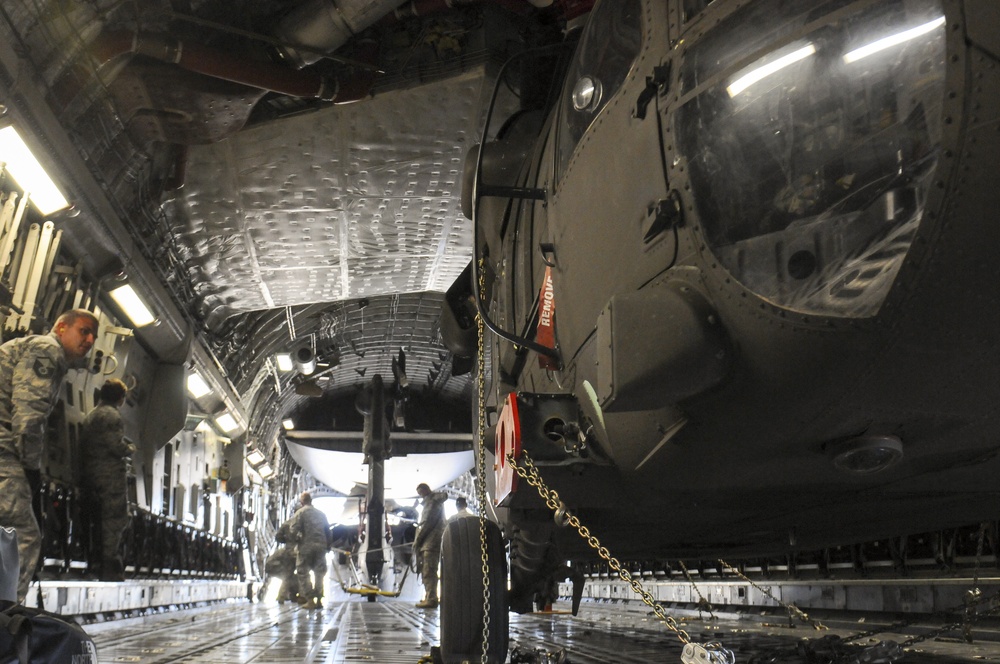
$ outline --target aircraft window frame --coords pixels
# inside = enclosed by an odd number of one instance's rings
[[[619,92],[632,71],[645,45],[642,4],[641,0],[602,0],[594,7],[568,67],[559,101],[554,164],[554,181],[557,187],[572,160],[578,145],[607,105]],[[594,94],[586,104],[582,104],[580,95],[574,94],[580,84],[589,79],[594,85]]]
[[[806,314],[859,318],[875,316],[888,294],[919,225],[939,157],[943,128],[947,39],[943,4],[938,0],[893,1],[864,7],[836,22],[820,21],[791,38],[740,62],[684,101],[673,116],[678,151],[686,163],[705,244],[737,282],[776,306]],[[914,33],[908,40],[858,58],[856,52],[904,33]],[[743,45],[734,40],[729,48],[746,54]]]

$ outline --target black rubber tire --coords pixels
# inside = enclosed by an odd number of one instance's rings
[[[441,586],[442,592],[440,612],[441,653],[444,664],[460,664],[467,661],[480,661],[482,652],[483,612],[483,580],[479,517],[465,517],[452,520],[447,524],[443,538],[441,561]],[[486,536],[489,565],[488,583],[490,591],[488,661],[492,664],[502,664],[506,661],[509,638],[509,623],[507,589],[507,563],[503,536],[498,526],[490,521],[486,521]]]

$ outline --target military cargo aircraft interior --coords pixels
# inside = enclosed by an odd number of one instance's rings
[[[988,219],[1000,206],[1000,1],[977,0],[0,0],[0,661],[525,664],[677,662],[684,664],[867,664],[1000,662],[1000,227]]]

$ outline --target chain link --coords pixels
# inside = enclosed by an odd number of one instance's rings
[[[557,492],[546,485],[540,476],[529,455],[522,450],[520,463],[508,452],[507,461],[519,476],[536,489],[549,508],[563,514],[563,520],[575,529],[620,578],[627,583],[646,605],[650,607],[658,619],[686,645],[692,642],[689,634],[679,626],[675,619],[667,615],[664,609],[629,571],[621,566],[620,561],[611,554],[578,518],[566,509]]]
[[[795,605],[784,602],[776,598],[770,591],[770,590],[759,585],[750,579],[736,568],[722,559],[716,560],[722,567],[735,574],[742,580],[748,583],[753,587],[786,609],[790,616],[794,616],[810,625],[817,630],[827,630],[828,628],[820,622],[813,619]]]
[[[479,520],[482,572],[483,596],[483,618],[481,664],[488,664],[490,625],[490,606],[491,596],[489,584],[489,562],[487,542],[485,510],[488,498],[486,488],[485,434],[486,429],[485,410],[485,350],[484,323],[481,315],[477,311],[477,364],[478,418],[477,431],[478,443],[477,466],[477,494],[480,515]],[[479,262],[479,293],[480,301],[485,300],[485,259],[481,258]]]
[[[703,608],[708,611],[710,618],[714,619],[715,617],[711,603],[705,598],[697,584],[694,580],[685,564],[682,560],[677,560],[687,580],[691,585],[699,599],[698,605],[700,612]]]
[[[963,627],[963,620],[955,620],[940,627],[912,637],[899,643],[891,640],[881,640],[871,646],[866,647],[855,643],[859,641],[875,642],[874,636],[889,633],[900,633],[905,629],[921,621],[925,616],[918,614],[911,618],[840,638],[830,635],[813,640],[805,639],[798,645],[790,649],[779,649],[761,652],[752,657],[751,662],[769,662],[786,661],[783,657],[799,655],[794,661],[801,661],[802,647],[806,644],[814,644],[818,650],[810,652],[809,661],[824,662],[828,664],[856,664],[860,661],[873,661],[894,662],[902,655],[894,655],[923,641],[934,639]],[[1000,592],[986,597],[982,597],[974,601],[976,605],[988,603],[986,610],[975,613],[971,620],[975,623],[986,618],[995,616],[1000,610]],[[940,611],[940,613],[951,614],[960,610],[966,605],[958,605]],[[837,650],[840,644],[861,650]]]
[[[977,546],[975,560],[974,574],[972,582],[973,589],[977,587],[979,583],[979,576],[981,563],[988,523],[983,521],[980,525],[977,542]]]
[[[970,632],[972,625],[988,617],[995,616],[1000,608],[994,607],[981,612],[978,612],[970,616],[963,616],[963,620],[949,623],[939,628],[926,633],[915,636],[900,643],[903,648],[908,648],[918,643],[931,639],[935,639],[944,634],[961,629],[965,638],[971,643]]]
[[[976,608],[976,602],[981,596],[981,591],[979,587],[979,576],[981,560],[988,523],[982,522],[979,529],[976,552],[974,574],[971,588],[966,591],[965,599],[966,603],[962,628],[963,636],[968,643],[973,643],[972,624],[975,620]]]
[[[985,617],[996,614],[1000,609],[1000,592],[986,596],[980,595],[972,601],[966,600],[964,604],[946,608],[937,612],[941,614],[952,614],[963,609],[967,608],[971,605],[978,608],[982,604],[988,605],[985,611],[976,611],[971,619],[973,623]],[[846,643],[870,638],[883,633],[898,632],[920,621],[923,616],[918,613],[916,616],[870,630],[843,637],[842,641]],[[959,622],[948,624],[941,628],[910,639],[904,644],[909,645],[951,630]]]

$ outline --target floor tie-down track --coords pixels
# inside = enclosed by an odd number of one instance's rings
[[[417,664],[439,640],[438,610],[417,610],[410,601],[388,600],[372,603],[357,598],[328,602],[323,611],[307,611],[291,605],[241,602],[192,609],[88,626],[96,641],[101,662],[140,662],[144,664],[282,662],[345,664],[362,661],[384,664]],[[1000,661],[1000,622],[989,616],[969,624],[972,643],[964,641],[962,618],[925,618],[911,625],[891,627],[897,615],[812,613],[830,629],[820,632],[800,623],[795,625],[781,612],[734,613],[717,610],[713,619],[689,605],[669,609],[696,643],[720,642],[734,651],[737,663],[803,664],[814,661],[846,663],[866,652],[870,661],[922,664],[961,664],[967,662]],[[682,643],[663,629],[640,603],[632,600],[593,600],[584,602],[579,616],[568,615],[568,603],[557,603],[555,613],[510,616],[511,655],[508,661],[529,664],[559,662],[569,664],[681,662]],[[885,641],[900,645],[901,658],[892,651]]]

